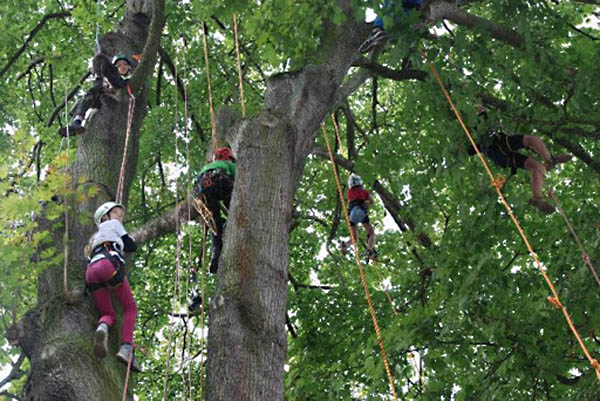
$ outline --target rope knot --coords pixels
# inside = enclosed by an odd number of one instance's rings
[[[506,182],[506,178],[501,174],[497,174],[499,175],[495,178],[497,179],[492,180],[492,184],[493,186],[499,188],[497,189],[501,189]]]
[[[557,309],[562,309],[563,307],[563,305],[562,305],[557,297],[548,296],[547,298],[548,302],[549,302],[554,305]]]

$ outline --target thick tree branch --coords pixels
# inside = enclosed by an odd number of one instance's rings
[[[4,68],[0,72],[0,78],[4,75],[12,65],[24,51],[29,43],[35,36],[45,24],[48,21],[53,19],[64,18],[69,16],[72,14],[69,12],[62,12],[58,13],[54,13],[46,14],[31,31],[23,44],[17,51],[8,61]]]
[[[428,75],[425,71],[417,70],[395,70],[364,58],[358,58],[352,65],[364,68],[374,73],[375,75],[392,80],[399,81],[415,79],[420,81],[424,81]]]
[[[583,147],[578,144],[574,144],[567,139],[563,137],[555,137],[554,140],[568,150],[574,155],[584,162],[587,165],[600,174],[600,163],[594,159],[587,153]]]
[[[149,76],[153,73],[155,66],[157,53],[160,46],[160,40],[163,26],[165,22],[164,11],[164,0],[154,0],[153,5],[153,14],[148,37],[142,53],[142,57],[129,82],[130,86],[135,94],[144,84]]]
[[[177,223],[177,220],[185,219],[189,216],[190,219],[194,219],[198,217],[198,213],[191,205],[191,200],[182,203],[171,210],[139,227],[132,232],[131,236],[138,245],[140,245],[144,243],[175,231]]]
[[[431,12],[431,17],[436,20],[441,20],[446,19],[456,24],[465,26],[469,28],[479,28],[488,32],[490,36],[519,49],[524,48],[525,42],[521,35],[512,29],[500,24],[494,22],[468,13],[462,10],[455,5],[444,1],[438,1],[431,4],[430,8]]]

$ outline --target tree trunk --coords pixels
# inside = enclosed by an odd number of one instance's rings
[[[69,168],[72,186],[96,185],[100,190],[97,196],[76,205],[69,205],[69,234],[68,281],[71,295],[83,302],[67,303],[63,294],[63,266],[49,268],[40,274],[38,285],[38,304],[23,317],[17,327],[18,341],[32,364],[24,389],[24,399],[28,401],[41,401],[120,400],[125,377],[125,367],[111,355],[101,360],[95,357],[92,350],[92,340],[98,317],[90,297],[83,297],[85,259],[82,249],[95,228],[90,218],[97,206],[106,201],[114,199],[123,152],[128,118],[128,97],[125,90],[120,90],[111,95],[101,96],[102,107],[87,121],[85,134],[78,142],[75,161]],[[153,46],[146,42],[148,35],[157,42],[163,22],[163,1],[154,1],[155,19],[151,25],[152,8],[150,0],[142,1],[129,0],[127,4],[127,13],[115,30],[100,39],[101,51],[109,57],[117,53],[135,54],[144,51],[144,55],[131,80],[131,85],[137,99],[132,120],[125,173],[124,199],[127,200],[127,189],[134,176],[137,159],[139,130],[146,111],[146,90],[143,84],[152,71],[158,42]],[[110,329],[109,353],[114,355],[119,344],[120,328],[116,325]],[[63,229],[55,230],[55,248],[62,249]],[[88,218],[86,224],[80,224],[80,216]],[[41,222],[40,229],[49,228],[48,223]]]

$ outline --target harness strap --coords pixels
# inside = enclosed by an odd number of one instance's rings
[[[105,242],[96,248],[93,252],[89,262],[86,268],[100,260],[107,258],[113,266],[115,270],[109,279],[103,282],[96,282],[94,283],[86,282],[86,289],[91,293],[102,288],[114,288],[120,285],[125,277],[125,271],[123,268],[124,262],[120,255],[117,251],[110,249],[113,245],[109,242]]]

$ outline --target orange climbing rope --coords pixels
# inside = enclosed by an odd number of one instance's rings
[[[210,73],[208,53],[207,44],[207,27],[205,22],[203,22],[203,36],[204,54],[206,73],[208,89],[209,101],[209,106],[211,125],[211,143],[213,152],[217,147],[216,138],[216,132],[214,111],[212,93]]]
[[[237,18],[235,12],[233,16],[234,36],[236,52],[237,67],[239,79],[239,83],[240,99],[242,110],[242,117],[246,117],[245,101],[244,97],[243,84],[243,79],[241,67],[240,48],[239,49],[238,31]]]
[[[331,117],[333,122],[335,134],[338,142],[340,145],[340,149],[343,150],[339,127],[337,122],[333,113],[332,113]],[[394,314],[398,317],[398,312],[394,304],[388,289],[384,287],[384,291]],[[379,270],[375,261],[374,261],[372,266],[380,282],[383,282],[383,278]]]
[[[393,395],[394,401],[398,400],[388,360],[387,355],[383,342],[380,329],[377,320],[374,308],[366,280],[365,274],[360,257],[357,244],[357,240],[352,233],[350,221],[348,216],[348,212],[342,191],[336,164],[334,159],[333,154],[326,131],[325,126],[322,124],[322,130],[324,135],[334,174],[338,191],[344,212],[344,216],[349,230],[354,249],[355,255],[367,301],[370,313],[375,329],[385,370],[389,381],[390,389]]]
[[[596,271],[593,265],[589,256],[585,250],[571,223],[566,214],[560,202],[554,193],[551,189],[547,190],[548,195],[552,198],[556,206],[560,212],[568,228],[575,240],[582,254],[582,258],[592,273],[599,287],[600,287],[600,280]]]
[[[493,174],[461,117],[433,64],[434,63],[430,63],[431,72],[434,76],[464,131],[476,152],[488,174],[491,180],[492,185],[496,190],[498,195],[526,245],[530,254],[534,260],[537,268],[539,270],[551,291],[553,296],[547,296],[548,301],[561,310],[567,321],[570,328],[577,340],[585,355],[596,372],[598,380],[600,380],[600,365],[597,360],[591,356],[572,321],[565,307],[561,303],[557,292],[548,275],[544,270],[539,260],[512,209],[505,199],[501,190],[502,185],[501,180],[495,179]]]

